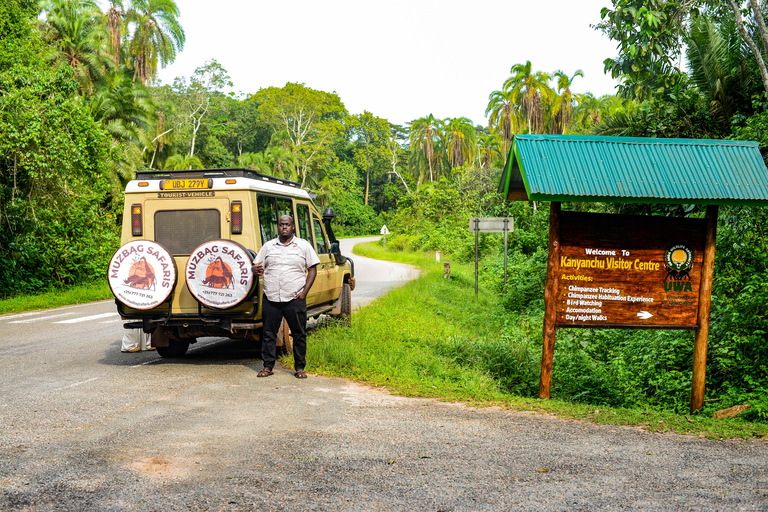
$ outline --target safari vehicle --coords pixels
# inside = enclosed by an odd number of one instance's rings
[[[140,328],[152,334],[152,344],[162,357],[181,357],[198,337],[216,336],[259,340],[262,328],[261,315],[262,282],[249,270],[257,253],[265,242],[277,237],[277,219],[285,214],[293,217],[297,235],[311,243],[320,258],[315,281],[307,296],[308,318],[326,314],[348,320],[351,315],[351,292],[354,288],[354,264],[341,254],[330,223],[334,215],[330,208],[320,214],[311,197],[299,184],[246,169],[209,169],[201,170],[139,172],[126,186],[121,245],[110,263],[107,277],[125,328]]]

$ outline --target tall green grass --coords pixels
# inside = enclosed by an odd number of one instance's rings
[[[600,423],[639,425],[654,431],[674,431],[717,438],[746,437],[768,437],[768,425],[739,419],[717,420],[705,415],[689,416],[647,407],[625,408],[536,398],[540,367],[542,317],[530,312],[510,312],[504,305],[504,296],[481,287],[478,298],[474,297],[474,265],[452,263],[452,279],[443,279],[442,264],[435,263],[433,254],[418,254],[386,251],[374,243],[355,247],[355,253],[419,265],[423,274],[420,278],[392,291],[353,313],[352,327],[344,327],[330,323],[311,332],[308,342],[308,370],[313,373],[347,378],[382,387],[400,395],[429,397],[478,405],[496,405],[522,410],[553,412],[568,417]]]
[[[0,314],[15,313],[19,312],[52,308],[73,304],[78,304],[114,298],[105,278],[91,283],[59,289],[53,289],[39,294],[18,296],[0,300]]]

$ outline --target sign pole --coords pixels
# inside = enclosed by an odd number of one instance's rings
[[[479,219],[475,219],[475,224],[474,228],[475,232],[475,296],[477,300],[478,294],[478,261],[479,255],[478,251],[479,237]]]
[[[699,292],[699,306],[697,318],[698,327],[696,330],[694,346],[692,383],[690,413],[703,407],[705,391],[706,371],[706,362],[708,343],[709,322],[711,301],[711,293],[713,276],[718,209],[718,205],[708,205],[706,214],[707,226],[704,254],[703,258],[701,282]]]
[[[508,239],[508,225],[509,221],[506,217],[504,220],[504,288],[506,292],[507,280],[507,261],[508,255],[507,257]]]
[[[556,295],[558,287],[558,273],[556,269],[558,264],[560,232],[560,214],[561,206],[560,202],[552,202],[550,208],[547,278],[545,290],[545,310],[543,330],[543,344],[539,391],[539,399],[550,399],[550,386],[552,370],[556,330],[555,326],[557,299]]]

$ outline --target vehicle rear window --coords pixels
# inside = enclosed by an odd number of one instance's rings
[[[203,210],[174,210],[156,211],[155,216],[155,241],[161,244],[173,255],[189,255],[196,248],[204,242],[221,238],[220,227],[221,229],[220,212],[216,209],[205,209]]]

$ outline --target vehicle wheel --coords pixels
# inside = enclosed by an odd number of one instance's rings
[[[164,358],[178,358],[183,357],[186,353],[190,344],[188,341],[174,340],[169,340],[169,346],[165,347],[156,347],[156,350],[159,355]]]
[[[339,320],[342,325],[350,326],[351,324],[352,307],[351,304],[351,291],[349,283],[344,283],[341,294],[341,313],[339,316]]]

